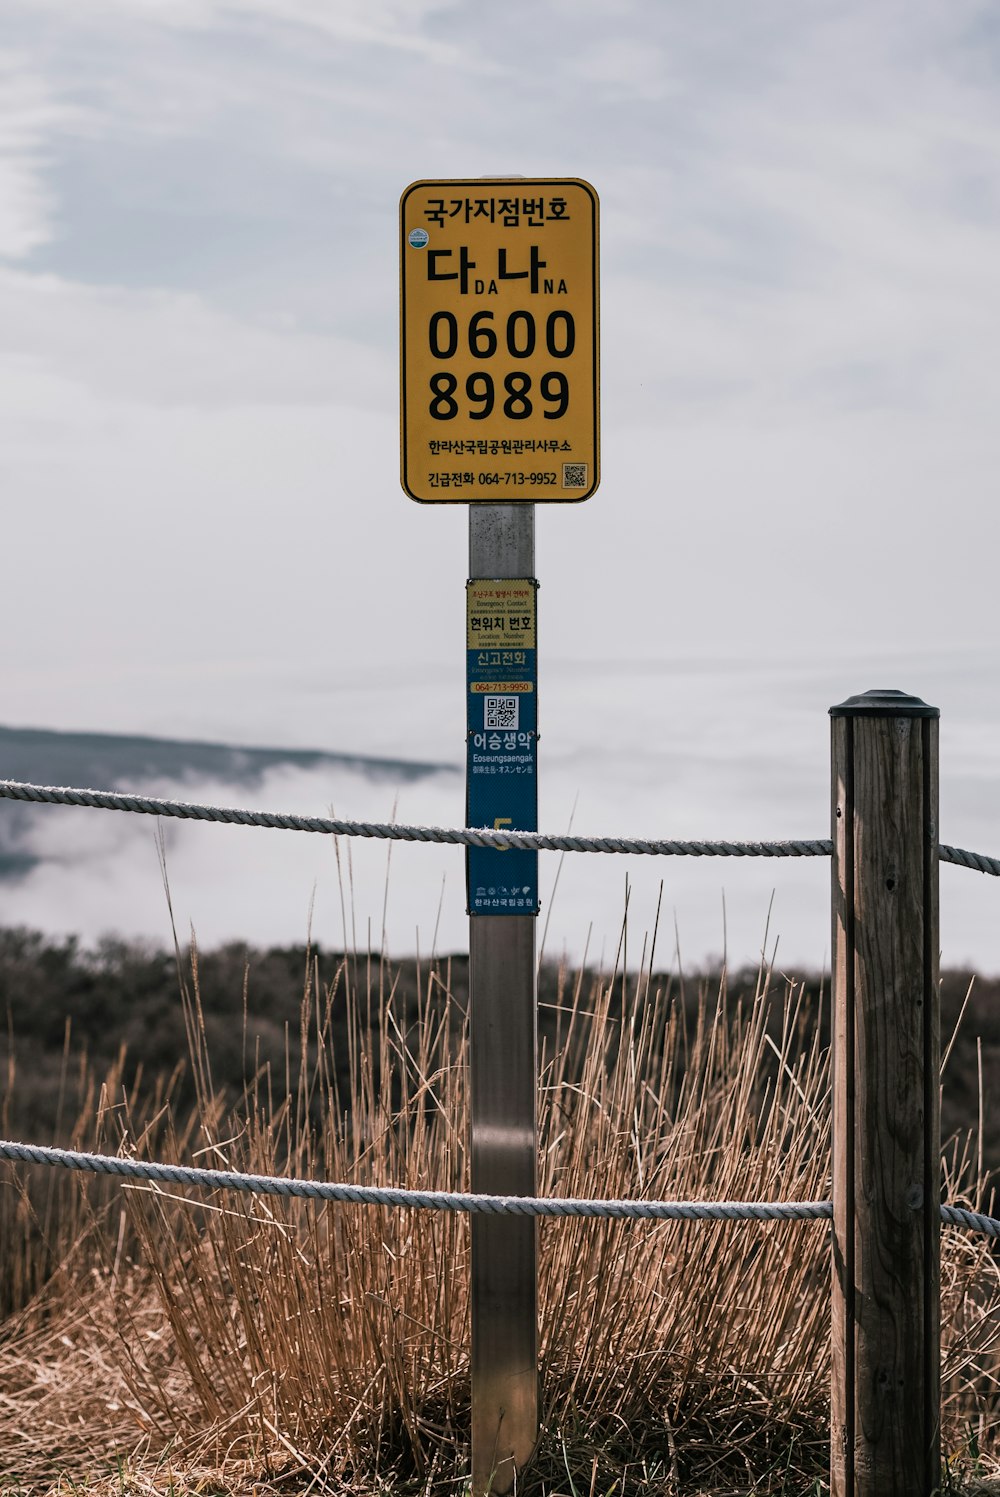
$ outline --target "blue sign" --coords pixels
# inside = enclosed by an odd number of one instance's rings
[[[536,582],[532,579],[472,579],[468,585],[467,636],[467,826],[537,831],[537,705]],[[470,847],[467,851],[468,910],[472,915],[538,914],[538,851]]]

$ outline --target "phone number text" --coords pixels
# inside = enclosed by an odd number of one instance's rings
[[[557,486],[557,474],[553,472],[486,472],[478,473],[467,471],[430,471],[428,478],[430,488],[508,487],[535,486]]]

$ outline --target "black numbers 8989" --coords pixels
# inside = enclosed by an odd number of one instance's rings
[[[504,376],[502,390],[498,396],[492,375],[485,372],[468,375],[463,392],[468,405],[467,415],[473,420],[483,420],[490,416],[501,397],[503,415],[513,420],[528,419],[533,413],[532,378],[526,371],[514,370]],[[432,397],[429,408],[430,415],[437,420],[452,420],[460,413],[456,394],[459,382],[454,374],[442,372],[430,377]],[[542,375],[538,383],[537,394],[548,408],[541,411],[545,419],[557,419],[565,415],[569,402],[569,388],[566,376],[560,372],[550,371]]]
[[[541,374],[535,387],[528,371],[515,369],[505,374],[499,391],[492,374],[484,370],[468,375],[461,390],[470,420],[485,420],[501,401],[503,415],[512,420],[525,420],[533,414],[535,401],[541,400],[543,418],[555,421],[565,415],[569,405],[569,383],[565,374],[554,369]],[[503,330],[507,353],[513,358],[531,358],[539,341],[534,315],[525,309],[510,312]],[[553,359],[567,359],[575,348],[575,326],[571,313],[558,309],[547,316],[543,334],[545,351]],[[454,357],[459,350],[460,337],[458,320],[452,312],[434,312],[429,321],[429,346],[432,357],[445,361]],[[443,371],[431,376],[429,413],[434,420],[450,420],[459,415],[459,379],[452,373]],[[466,345],[473,358],[487,360],[498,352],[499,339],[492,311],[475,312],[466,328]]]

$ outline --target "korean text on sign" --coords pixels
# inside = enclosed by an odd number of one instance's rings
[[[566,502],[589,498],[599,482],[598,302],[598,199],[592,187],[578,179],[526,179],[486,184],[474,180],[417,182],[402,195],[400,217],[401,291],[401,478],[404,491],[421,502]],[[462,464],[442,464],[444,454],[463,458]]]
[[[537,749],[536,582],[532,579],[474,579],[467,584],[467,825],[528,831],[537,829]],[[538,910],[538,853],[521,849],[469,848],[467,852],[468,907],[471,914],[536,914]]]

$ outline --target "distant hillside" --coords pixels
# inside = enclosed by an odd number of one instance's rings
[[[40,784],[91,788],[140,790],[166,781],[177,786],[208,779],[253,789],[268,771],[285,766],[308,770],[325,767],[353,770],[369,779],[408,783],[440,772],[457,772],[457,765],[339,753],[333,751],[254,747],[138,736],[0,727],[0,778]],[[0,812],[0,880],[18,879],[38,863],[28,836],[34,818],[46,812],[21,803],[1,802]]]

